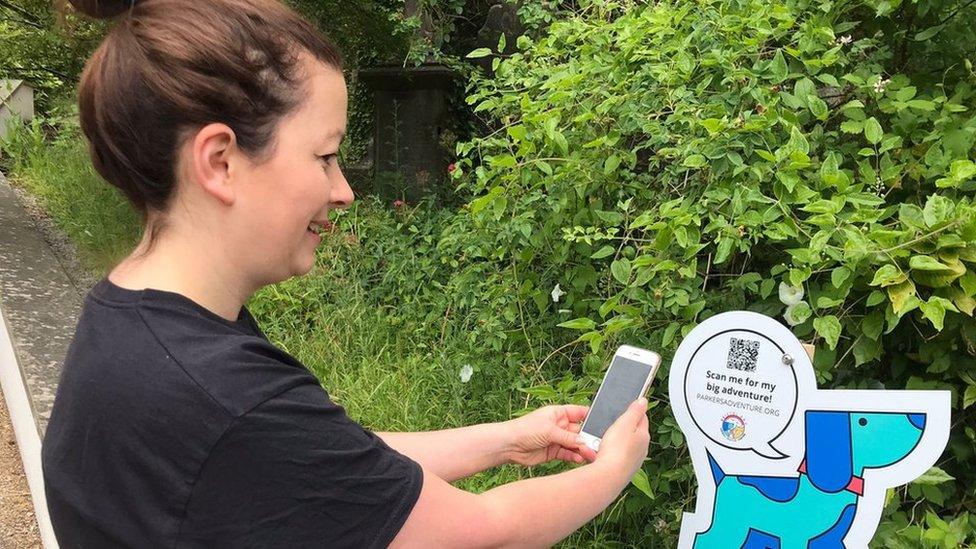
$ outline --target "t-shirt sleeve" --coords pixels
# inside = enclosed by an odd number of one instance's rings
[[[349,418],[343,409],[332,402],[324,390],[312,383],[288,390],[238,418],[216,444],[196,480],[180,533],[181,546],[232,547],[386,547],[399,531],[419,497],[423,475],[419,464],[387,446],[381,439]]]

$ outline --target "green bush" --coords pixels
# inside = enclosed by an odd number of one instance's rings
[[[540,401],[570,398],[579,386],[593,386],[610,343],[625,339],[670,352],[699,320],[728,309],[750,309],[780,318],[817,347],[815,367],[821,387],[947,389],[953,392],[953,435],[938,470],[893,494],[878,541],[887,547],[923,544],[950,547],[971,539],[976,501],[974,406],[976,399],[976,272],[975,91],[970,37],[976,14],[970,2],[712,0],[639,2],[591,0],[555,21],[540,38],[520,37],[518,53],[497,58],[495,78],[477,81],[468,100],[492,127],[489,135],[458,145],[458,186],[471,192],[469,215],[456,217],[441,242],[442,252],[461,261],[448,285],[453,289],[478,288],[467,308],[480,314],[470,338],[536,363],[561,341],[555,326],[577,331],[567,344],[586,343],[589,360],[575,367],[582,354],[543,371],[544,383],[523,379]],[[647,469],[651,496],[629,499],[618,515],[621,539],[641,545],[673,543],[680,513],[693,495],[693,477],[681,435],[664,405],[651,415],[658,431]],[[663,382],[654,397],[666,402]]]

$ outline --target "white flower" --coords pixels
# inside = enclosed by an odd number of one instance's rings
[[[885,79],[881,78],[874,86],[874,90],[878,93],[883,93],[886,87],[890,83],[890,79]]]
[[[565,292],[562,291],[559,284],[557,283],[552,290],[550,295],[553,302],[558,302],[561,296],[565,295]]]
[[[783,316],[787,323],[792,327],[796,326],[803,323],[809,315],[809,306],[804,302],[800,302],[789,305],[786,309]],[[806,314],[804,318],[799,313],[802,309]]]
[[[459,377],[462,383],[467,383],[471,378],[473,373],[473,369],[470,364],[465,364],[460,368],[459,373]]]
[[[852,37],[849,35],[845,35],[840,37],[836,40],[836,43],[840,45],[844,45],[848,44],[852,42]]]
[[[781,281],[778,292],[780,301],[787,306],[791,306],[800,302],[804,296],[804,291],[802,287],[797,287],[791,286]]]

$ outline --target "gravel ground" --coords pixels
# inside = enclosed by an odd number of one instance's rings
[[[42,547],[31,498],[7,408],[1,393],[0,396],[0,549],[21,549]]]

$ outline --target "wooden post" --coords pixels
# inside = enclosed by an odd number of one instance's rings
[[[816,350],[814,345],[806,343],[803,343],[802,345],[807,354],[811,361],[814,359],[815,350]]]

